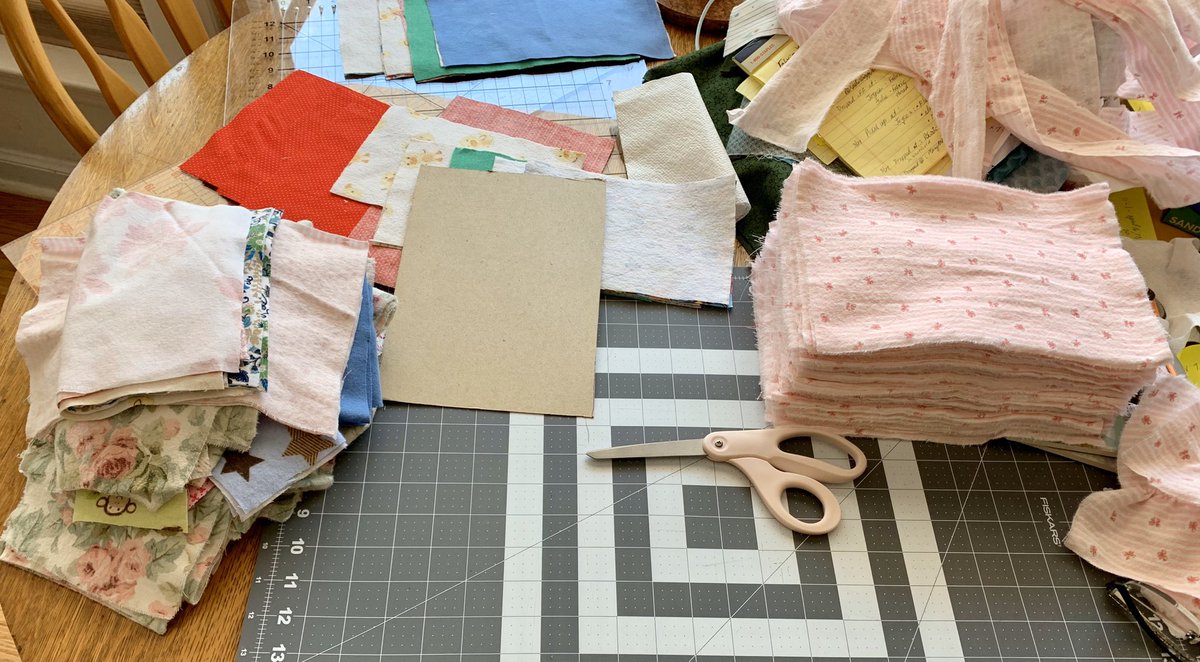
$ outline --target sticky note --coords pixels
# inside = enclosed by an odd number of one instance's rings
[[[86,490],[76,490],[75,495],[73,517],[74,521],[89,522],[149,529],[177,529],[188,532],[188,497],[186,491],[180,493],[165,503],[156,511],[152,511],[142,505],[124,497],[105,495]]]
[[[747,77],[736,89],[737,92],[747,99],[753,100],[756,96],[766,85],[753,77]]]
[[[1200,345],[1192,345],[1184,348],[1177,354],[1177,358],[1182,365],[1186,373],[1188,380],[1195,385],[1200,386]]]
[[[786,44],[768,58],[751,73],[750,77],[754,78],[765,85],[787,62],[797,51],[799,47],[795,42],[789,40]]]
[[[815,136],[809,141],[808,148],[823,164],[828,165],[838,158],[838,154],[824,139],[819,136]]]
[[[917,88],[912,78],[896,73],[872,70],[847,86],[829,111],[818,133],[839,155],[845,164],[861,176],[925,174],[948,154],[929,104]]]
[[[1140,239],[1153,240],[1157,239],[1147,201],[1145,189],[1139,187],[1111,193],[1109,198],[1115,209],[1119,223],[1121,236],[1133,239]]]
[[[1124,101],[1133,112],[1148,112],[1156,110],[1151,102],[1139,99],[1128,99]]]

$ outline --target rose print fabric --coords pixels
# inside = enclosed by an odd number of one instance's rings
[[[229,514],[219,492],[211,492],[190,511],[190,533],[159,531],[72,521],[72,503],[68,496],[51,494],[55,479],[53,450],[49,443],[33,443],[23,455],[21,469],[27,480],[25,493],[10,517],[0,541],[4,546],[0,559],[49,578],[136,619],[160,633],[165,630],[165,622],[179,610],[183,599],[182,590],[219,520]]]
[[[1165,375],[1143,393],[1124,430],[1117,460],[1120,489],[1093,493],[1080,504],[1064,543],[1087,561],[1107,571],[1144,582],[1184,598],[1183,605],[1200,614],[1200,502],[1200,391],[1183,377]]]
[[[392,107],[385,112],[376,126],[362,143],[331,189],[336,195],[372,205],[383,206],[397,172],[409,155],[404,149],[413,140],[492,151],[521,160],[539,160],[580,169],[586,157],[583,153],[567,149],[546,146],[538,143],[437,118],[418,115],[406,107]]]
[[[267,389],[267,372],[267,345],[271,266],[270,261],[271,246],[277,226],[283,213],[275,209],[254,210],[245,247],[245,259],[242,300],[242,320],[245,351],[240,361],[238,370],[227,377],[229,386]]]
[[[184,490],[188,481],[205,478],[211,473],[212,463],[208,458],[210,440],[217,442],[217,449],[248,446],[247,432],[252,436],[257,422],[257,412],[251,408],[231,407],[169,405],[165,406],[137,406],[100,421],[62,421],[56,425],[54,435],[54,454],[56,466],[56,493],[84,489],[129,499],[150,510],[156,510]]]
[[[764,400],[771,423],[825,426],[841,433],[974,444],[1002,436],[1099,445],[1102,429],[1170,357],[1165,336],[1147,301],[1145,283],[1119,241],[1115,217],[1103,185],[1049,196],[946,177],[845,178],[804,162],[786,182],[780,211],[752,273]]]
[[[237,372],[243,351],[242,330],[243,259],[253,211],[233,206],[207,207],[130,192],[100,202],[78,265],[63,325],[58,383],[59,403],[72,395],[210,372]]]

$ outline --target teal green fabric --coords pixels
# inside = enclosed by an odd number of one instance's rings
[[[1033,150],[1029,146],[1022,143],[1015,148],[998,163],[988,172],[986,177],[987,181],[998,183],[1002,182],[1010,176],[1028,160],[1030,155]]]
[[[732,127],[728,120],[727,111],[740,107],[742,96],[735,90],[746,76],[730,58],[723,57],[723,41],[650,68],[643,80],[648,81],[683,72],[691,73],[694,77],[709,115],[723,144],[728,141]],[[734,169],[751,203],[751,211],[737,223],[737,238],[751,256],[757,253],[780,204],[782,184],[791,173],[792,165],[781,160],[765,158],[738,158],[733,160]]]
[[[457,77],[485,76],[503,73],[527,73],[531,70],[574,64],[598,65],[630,62],[640,58],[635,55],[592,57],[571,57],[529,60],[498,64],[443,67],[438,52],[432,19],[428,9],[427,0],[406,0],[404,8],[409,45],[415,81],[420,82]]]
[[[482,171],[491,171],[497,158],[502,158],[506,160],[518,160],[493,152],[460,147],[453,150],[449,164],[449,168]]]

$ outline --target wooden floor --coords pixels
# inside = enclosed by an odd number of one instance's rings
[[[2,193],[0,193],[0,245],[3,245],[26,234],[36,228],[49,205],[48,202]],[[15,273],[13,265],[0,256],[0,302],[5,298],[10,283]]]

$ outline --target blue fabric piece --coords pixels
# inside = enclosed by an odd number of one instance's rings
[[[364,280],[362,301],[352,346],[344,374],[340,405],[339,425],[356,426],[370,424],[373,409],[383,406],[378,358],[376,350],[377,342],[374,327],[374,312],[371,281]]]
[[[433,20],[436,42],[443,66],[481,65],[570,56],[637,55],[657,59],[671,59],[674,55],[656,0],[451,0],[428,0],[428,8]]]

